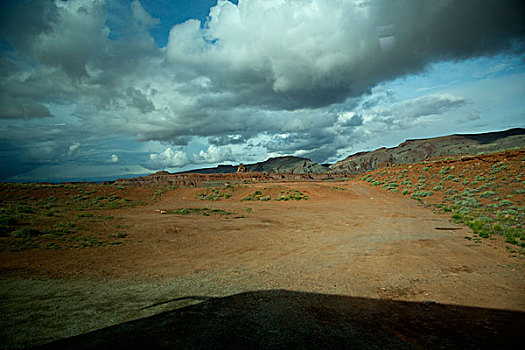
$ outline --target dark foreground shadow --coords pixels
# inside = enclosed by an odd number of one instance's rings
[[[230,348],[253,349],[298,348],[343,349],[490,349],[521,348],[525,326],[525,313],[427,303],[418,303],[382,300],[280,290],[270,290],[243,293],[221,298],[197,297],[202,303],[163,313],[150,317],[117,325],[44,345],[39,349],[215,349]]]

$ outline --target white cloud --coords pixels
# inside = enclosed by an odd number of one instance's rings
[[[69,147],[69,154],[70,156],[78,150],[80,146],[80,143],[77,142],[75,143],[70,146]]]
[[[107,161],[106,159],[106,163],[114,164],[119,162],[119,158],[118,155],[114,154],[112,154],[110,158]]]
[[[210,145],[206,151],[202,150],[197,154],[193,154],[194,162],[200,164],[210,164],[219,163],[230,160],[234,161],[235,160],[232,156],[232,150],[228,147],[218,147]]]
[[[150,154],[148,162],[144,166],[149,169],[155,170],[168,168],[172,168],[182,167],[190,163],[186,153],[180,150],[173,150],[169,147],[160,153],[154,153]]]

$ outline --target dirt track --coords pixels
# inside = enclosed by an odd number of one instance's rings
[[[358,182],[310,183],[257,184],[235,189],[232,198],[216,202],[200,201],[194,196],[203,189],[188,188],[174,190],[164,194],[159,202],[152,206],[118,210],[111,213],[125,224],[129,243],[123,246],[61,251],[30,251],[18,253],[1,253],[2,282],[3,344],[12,345],[36,344],[175,309],[198,301],[193,300],[167,301],[191,295],[222,297],[244,292],[279,289],[362,298],[459,305],[480,308],[525,311],[525,276],[522,259],[509,257],[500,238],[481,246],[463,238],[470,230],[453,225],[447,218],[437,216],[414,201]],[[310,200],[278,202],[239,201],[257,189],[272,195],[290,187],[309,195]],[[228,215],[161,215],[156,210],[204,207],[228,211]]]

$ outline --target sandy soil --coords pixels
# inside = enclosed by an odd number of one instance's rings
[[[77,250],[31,250],[20,252],[1,252],[0,257],[1,343],[6,348],[36,345],[198,303],[210,297],[226,297],[238,293],[265,290],[282,290],[359,298],[365,300],[390,300],[441,304],[518,311],[522,323],[525,310],[525,272],[522,258],[509,256],[501,237],[481,246],[463,238],[471,231],[453,224],[448,218],[436,215],[415,201],[360,182],[325,183],[252,184],[232,189],[232,197],[218,201],[200,201],[195,196],[203,190],[198,188],[181,188],[167,192],[153,205],[109,211],[125,225],[128,236],[124,245]],[[309,200],[293,201],[240,201],[258,189],[274,198],[285,189],[294,189],[308,195]],[[192,214],[188,215],[160,214],[159,210],[206,207],[231,213]],[[201,296],[205,298],[184,298],[188,296]]]

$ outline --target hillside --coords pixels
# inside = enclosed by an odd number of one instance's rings
[[[513,148],[525,146],[525,129],[519,128],[505,131],[479,134],[450,135],[441,137],[424,139],[408,140],[396,147],[390,148],[382,148],[369,152],[362,152],[351,155],[343,160],[337,162],[331,165],[330,170],[338,172],[347,172],[353,174],[358,174],[377,169],[381,166],[387,166],[393,164],[408,164],[441,157],[465,154],[475,154],[495,152]]]
[[[396,165],[365,173],[361,180],[405,196],[409,196],[433,208],[434,212],[452,216],[455,222],[465,224],[473,229],[473,235],[464,237],[475,242],[491,245],[494,236],[504,236],[506,243],[525,247],[525,231],[523,227],[525,216],[524,180],[525,170],[525,149],[514,150],[475,156],[462,156],[433,161],[425,161],[409,165]],[[522,249],[507,247],[510,252],[523,252]]]

